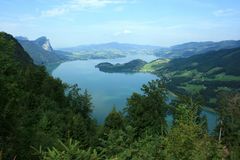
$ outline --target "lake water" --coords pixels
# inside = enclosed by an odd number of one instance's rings
[[[99,71],[99,69],[94,66],[102,62],[119,63],[125,63],[131,60],[136,59],[142,59],[149,62],[157,58],[155,56],[147,55],[129,55],[129,56],[122,58],[107,60],[85,60],[71,61],[60,64],[57,68],[52,71],[52,75],[59,78],[65,82],[69,84],[77,84],[82,90],[87,89],[92,96],[92,101],[94,106],[93,115],[99,123],[103,123],[105,118],[112,109],[113,105],[118,110],[122,111],[122,109],[126,106],[127,98],[130,97],[133,92],[140,92],[141,86],[151,80],[159,78],[154,75],[147,73],[134,73],[130,74],[122,73],[106,73]],[[204,110],[203,114],[207,115],[209,122],[208,124],[210,132],[216,125],[217,118],[215,114]],[[167,119],[171,120],[173,118],[169,117]]]

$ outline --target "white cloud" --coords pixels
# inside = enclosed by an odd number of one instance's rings
[[[46,17],[52,17],[60,15],[74,11],[79,11],[89,9],[93,9],[106,7],[107,5],[122,4],[127,3],[132,1],[130,0],[71,0],[66,3],[62,5],[55,7],[51,9],[47,10],[41,12],[41,16]]]
[[[44,11],[41,12],[41,16],[46,17],[52,17],[64,14],[64,13],[68,11],[64,8],[55,8],[53,9],[52,9]]]
[[[218,17],[229,16],[237,15],[239,12],[239,11],[232,9],[220,9],[222,10],[218,10],[213,13],[214,15]]]
[[[114,33],[114,36],[129,35],[133,33],[133,31],[126,29],[123,30],[119,32]]]

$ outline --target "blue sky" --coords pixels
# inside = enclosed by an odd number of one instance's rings
[[[53,47],[68,47],[83,44],[102,43],[114,41],[120,42],[142,44],[147,44],[163,46],[167,46],[192,41],[217,41],[231,39],[240,39],[240,0],[0,0],[0,31],[4,31],[17,36],[25,36],[30,39],[34,39],[40,36],[47,36],[51,41]]]

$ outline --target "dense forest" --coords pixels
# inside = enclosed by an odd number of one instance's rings
[[[102,125],[97,124],[92,115],[93,106],[91,102],[91,97],[87,91],[83,91],[76,85],[70,86],[64,83],[60,80],[49,76],[44,67],[40,67],[33,64],[32,60],[17,41],[11,35],[1,32],[0,37],[0,140],[0,160],[26,160],[30,159],[51,160],[101,160],[105,159],[134,160],[187,160],[228,159],[235,160],[240,159],[240,94],[232,92],[220,94],[218,99],[219,109],[219,124],[214,133],[210,134],[207,131],[206,122],[206,118],[200,116],[201,106],[200,102],[190,97],[180,96],[175,100],[167,104],[167,91],[164,80],[156,80],[142,86],[142,94],[134,93],[130,96],[123,112],[119,112],[114,109],[109,114]],[[173,114],[173,124],[168,124],[165,117],[169,114]]]

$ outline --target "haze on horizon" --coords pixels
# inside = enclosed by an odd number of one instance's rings
[[[113,41],[117,42],[154,45],[161,46],[169,46],[186,42],[195,41],[209,41],[236,40],[240,39],[240,0],[213,0],[209,1],[201,0],[27,0],[2,0],[0,3],[0,31],[7,32],[16,36],[25,36],[31,39],[35,39],[41,36],[46,36],[50,39],[53,46],[57,48],[74,46],[82,44],[104,43]]]

